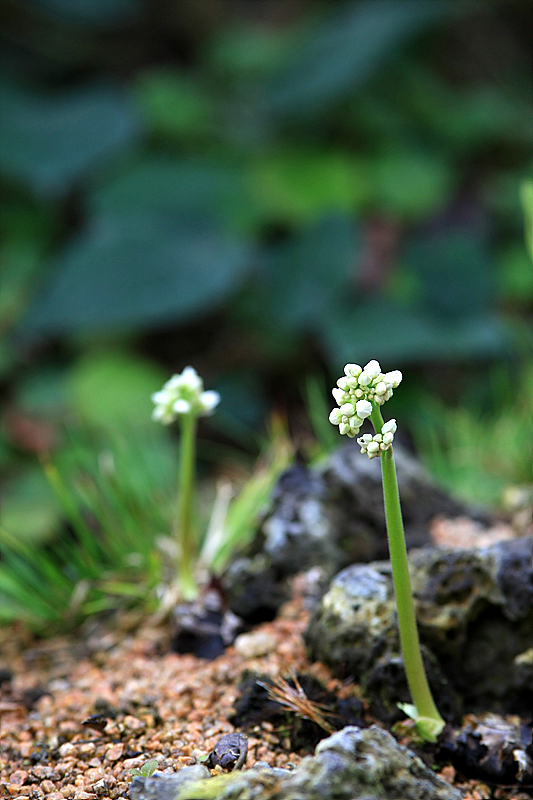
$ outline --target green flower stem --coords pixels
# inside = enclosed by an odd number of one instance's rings
[[[179,491],[176,535],[178,539],[179,551],[177,567],[181,591],[185,600],[194,600],[198,594],[198,588],[194,573],[194,566],[196,555],[196,544],[194,535],[192,514],[193,508],[195,453],[195,444],[197,421],[196,414],[190,413],[180,417],[181,434],[180,447],[179,482],[178,487]]]
[[[445,724],[435,705],[428,683],[421,655],[408,563],[401,509],[392,447],[382,452],[381,458],[384,501],[390,557],[392,568],[396,599],[400,639],[406,674],[411,696],[417,711],[417,719],[422,717],[434,722],[433,729],[438,733]],[[377,434],[381,431],[383,420],[379,406],[374,403],[370,419]]]

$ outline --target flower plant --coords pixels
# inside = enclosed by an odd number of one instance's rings
[[[203,382],[194,368],[189,366],[166,382],[161,390],[151,395],[154,403],[153,419],[167,425],[177,421],[181,429],[181,441],[178,483],[178,500],[174,531],[177,548],[176,581],[161,604],[162,610],[177,598],[193,601],[199,593],[199,575],[207,573],[220,574],[228,564],[237,548],[243,546],[253,533],[257,511],[267,499],[275,482],[292,457],[292,449],[280,421],[274,420],[270,444],[252,475],[235,498],[229,482],[220,482],[213,507],[210,521],[206,534],[201,536],[194,523],[194,504],[196,435],[198,419],[213,413],[220,400],[218,392],[204,390]]]
[[[415,719],[417,729],[422,737],[429,741],[435,741],[445,724],[435,705],[427,679],[421,653],[407,557],[407,553],[392,445],[397,426],[395,418],[384,423],[381,408],[391,396],[402,380],[402,373],[397,370],[383,374],[380,365],[376,360],[372,360],[363,368],[356,364],[347,364],[332,393],[338,407],[334,408],[329,415],[330,422],[338,426],[341,434],[353,438],[357,435],[365,420],[369,419],[374,429],[374,434],[366,433],[356,439],[363,453],[371,459],[381,457],[384,502],[389,548],[396,599],[400,639],[407,679],[413,703],[400,706],[404,712]]]
[[[178,541],[178,562],[177,567],[181,592],[184,599],[191,600],[195,598],[198,592],[194,571],[194,561],[196,545],[193,526],[195,446],[197,423],[199,417],[212,414],[220,400],[220,395],[214,391],[204,391],[203,382],[194,368],[189,366],[184,369],[182,373],[172,376],[164,385],[161,390],[152,395],[152,399],[155,404],[153,419],[168,425],[178,419],[181,430],[181,443],[178,488],[178,506],[175,530]]]

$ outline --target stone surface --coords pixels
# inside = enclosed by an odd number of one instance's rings
[[[342,446],[319,466],[311,468],[300,463],[287,470],[280,478],[272,494],[271,503],[256,538],[247,552],[230,566],[223,580],[230,608],[239,616],[254,623],[271,615],[287,597],[286,577],[320,565],[327,578],[353,562],[365,562],[388,557],[388,553],[379,458],[372,461],[361,455],[359,446],[352,441]],[[428,521],[438,515],[454,517],[474,513],[433,485],[417,461],[399,446],[395,446],[395,457],[408,547],[429,543]],[[483,522],[489,521],[481,513],[476,517]]]
[[[306,757],[296,770],[288,771],[259,766],[241,773],[213,779],[213,797],[222,800],[397,800],[461,800],[461,793],[443,781],[411,751],[399,745],[389,733],[376,726],[366,729],[347,727],[324,740],[317,747],[314,756]],[[192,800],[195,796],[195,784],[190,784],[176,796],[181,800]],[[132,785],[131,800],[143,800],[148,795],[134,794]],[[150,795],[150,800],[169,800],[168,795]],[[210,785],[202,783],[202,798]]]
[[[485,549],[449,550],[428,547],[413,551],[410,556],[411,575],[420,634],[428,676],[438,707],[446,718],[454,719],[464,710],[488,710],[519,713],[533,704],[530,649],[533,638],[533,537],[527,537],[499,543]],[[399,645],[391,570],[388,562],[377,562],[367,565],[353,565],[340,572],[314,612],[304,636],[311,658],[323,661],[344,677],[352,676],[359,682],[372,705],[372,712],[389,721],[397,716],[396,702],[409,700]]]
[[[157,773],[150,778],[140,777],[135,777],[132,781],[129,794],[131,800],[173,800],[186,785],[205,780],[211,777],[210,771],[200,763],[192,766],[186,767],[173,774]]]

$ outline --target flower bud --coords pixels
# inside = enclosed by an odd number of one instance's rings
[[[358,418],[365,419],[371,415],[372,411],[372,404],[367,400],[360,400],[355,404],[355,408]]]
[[[364,373],[370,376],[371,379],[376,378],[381,372],[381,368],[379,362],[376,360],[372,360],[365,365],[364,369]]]
[[[343,415],[347,417],[351,417],[355,415],[356,411],[353,404],[351,403],[345,403],[339,407],[342,414]]]
[[[333,390],[332,388],[332,395],[339,406],[342,405],[345,394],[345,393],[342,389],[338,388],[334,388]]]
[[[361,372],[362,372],[362,368],[357,364],[347,364],[344,369],[345,375],[349,377],[358,377]]]
[[[332,424],[337,425],[341,424],[342,418],[342,413],[340,409],[341,408],[334,408],[331,412],[329,416],[329,420]]]

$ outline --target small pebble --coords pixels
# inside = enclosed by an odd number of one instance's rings
[[[277,644],[275,637],[265,631],[260,630],[241,634],[235,639],[234,646],[238,654],[244,659],[256,658],[267,654],[271,652],[276,648]]]

